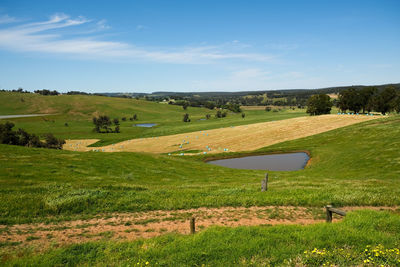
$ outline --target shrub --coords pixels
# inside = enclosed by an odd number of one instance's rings
[[[183,117],[183,122],[190,122],[189,114],[185,113]]]

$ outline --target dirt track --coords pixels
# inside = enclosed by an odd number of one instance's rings
[[[264,147],[281,142],[309,136],[357,123],[377,118],[378,117],[355,115],[323,115],[321,116],[309,116],[277,121],[260,123],[195,132],[165,136],[127,140],[116,144],[101,147],[91,148],[87,146],[97,141],[96,139],[78,140],[68,140],[63,149],[79,151],[91,151],[95,150],[105,152],[119,152],[123,151],[136,152],[165,153],[188,150],[198,150],[203,152],[212,153],[247,151],[255,150]]]
[[[196,230],[200,231],[211,226],[227,226],[231,227],[244,226],[291,224],[304,225],[325,222],[325,209],[321,208],[282,206],[268,206],[264,207],[239,207],[205,208],[169,211],[158,211],[127,213],[101,214],[92,219],[71,221],[48,224],[25,224],[9,226],[0,225],[0,243],[15,243],[10,248],[14,246],[35,246],[39,251],[55,245],[59,246],[68,244],[79,243],[103,239],[124,240],[134,240],[140,238],[148,238],[157,236],[167,233],[174,233],[189,234],[189,218],[196,217]],[[397,207],[344,207],[340,209],[348,211],[359,209],[388,210],[396,212]],[[334,222],[343,218],[334,214]]]

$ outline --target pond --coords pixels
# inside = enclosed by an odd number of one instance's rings
[[[259,170],[282,171],[292,171],[304,169],[309,159],[308,154],[303,152],[298,152],[294,153],[275,154],[255,156],[249,156],[245,157],[216,160],[207,162],[207,163],[235,169],[246,169]]]
[[[136,124],[132,126],[141,127],[145,127],[149,128],[158,125],[154,123],[143,123],[139,124]]]

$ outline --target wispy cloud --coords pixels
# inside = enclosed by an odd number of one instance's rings
[[[76,29],[78,36],[80,27],[84,25],[99,29],[106,30],[110,29],[105,20],[94,21],[83,17],[72,18],[65,14],[60,13],[52,15],[48,20],[37,22],[21,24],[10,27],[0,28],[0,47],[7,49],[25,52],[36,52],[75,55],[100,59],[118,59],[135,61],[139,60],[181,64],[201,64],[224,60],[241,60],[263,62],[269,62],[274,59],[274,56],[255,53],[247,53],[231,52],[226,48],[226,44],[218,46],[210,46],[167,48],[153,48],[139,47],[129,43],[114,41],[105,41],[93,36],[79,37],[63,34],[65,29]],[[146,26],[138,25],[142,27]]]
[[[0,24],[4,24],[17,22],[19,21],[15,18],[8,15],[0,15]]]
[[[143,30],[149,28],[147,26],[141,25],[137,25],[136,28],[136,30]]]

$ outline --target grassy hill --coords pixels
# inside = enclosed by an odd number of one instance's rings
[[[70,95],[44,96],[36,94],[28,94],[0,92],[0,115],[29,114],[52,114],[51,116],[10,119],[6,119],[15,123],[17,128],[22,128],[30,132],[38,134],[53,133],[59,138],[70,139],[79,139],[94,138],[103,140],[98,145],[110,144],[116,142],[133,138],[159,136],[187,132],[239,125],[266,121],[286,119],[306,115],[305,110],[298,109],[294,110],[283,110],[279,112],[266,112],[262,110],[245,111],[246,116],[243,120],[240,114],[229,113],[226,118],[218,119],[214,118],[215,111],[204,108],[189,107],[186,111],[180,106],[164,104],[141,100],[88,95]],[[98,134],[92,131],[93,127],[92,116],[107,115],[113,118],[119,118],[121,125],[121,133]],[[152,128],[134,127],[134,123],[157,123],[156,127]],[[189,114],[191,119],[191,123],[184,123],[182,119],[185,112]],[[138,120],[133,122],[128,119],[137,113]],[[205,118],[206,114],[212,115],[211,120],[198,120]],[[126,117],[127,121],[122,121],[121,117]]]
[[[312,136],[275,145],[260,151],[278,151],[309,150],[312,157],[311,165],[304,170],[289,172],[270,172],[270,191],[266,194],[259,192],[259,185],[265,171],[231,169],[205,164],[201,159],[205,156],[189,157],[169,156],[132,153],[83,153],[0,145],[0,180],[1,184],[0,205],[1,223],[17,223],[47,220],[49,216],[57,216],[58,220],[71,216],[76,217],[108,212],[142,211],[161,209],[177,209],[203,207],[270,205],[322,206],[330,203],[340,206],[346,205],[355,206],[359,205],[390,206],[400,205],[400,183],[398,178],[400,173],[399,152],[400,132],[399,116],[355,125]],[[371,144],[375,147],[371,151]]]
[[[309,150],[313,161],[305,170],[290,172],[270,172],[269,190],[265,193],[260,192],[260,181],[264,176],[265,171],[235,170],[202,163],[203,157],[180,157],[132,153],[83,153],[0,145],[0,224],[39,222],[53,222],[110,215],[114,212],[144,211],[164,209],[169,210],[199,207],[289,205],[312,207],[321,207],[327,204],[338,206],[400,206],[400,183],[399,120],[397,115],[279,144],[259,150],[263,152],[274,151]],[[328,262],[346,266],[362,265],[367,258],[364,250],[382,243],[385,247],[377,250],[397,248],[400,241],[400,216],[395,213],[371,211],[351,212],[342,223],[305,226],[215,227],[202,231],[194,236],[169,234],[156,238],[131,242],[118,242],[106,236],[99,242],[84,243],[58,248],[52,248],[44,254],[29,246],[29,241],[24,241],[23,253],[11,242],[0,243],[0,254],[5,264],[30,265],[62,265],[64,261],[74,265],[117,265],[140,264],[137,266],[156,265],[226,265],[257,266],[283,264],[307,263],[312,266]],[[375,263],[395,266],[399,256],[388,249],[384,256],[372,256]],[[309,257],[303,253],[306,249],[310,253],[314,248],[327,249],[326,256],[314,253]]]

